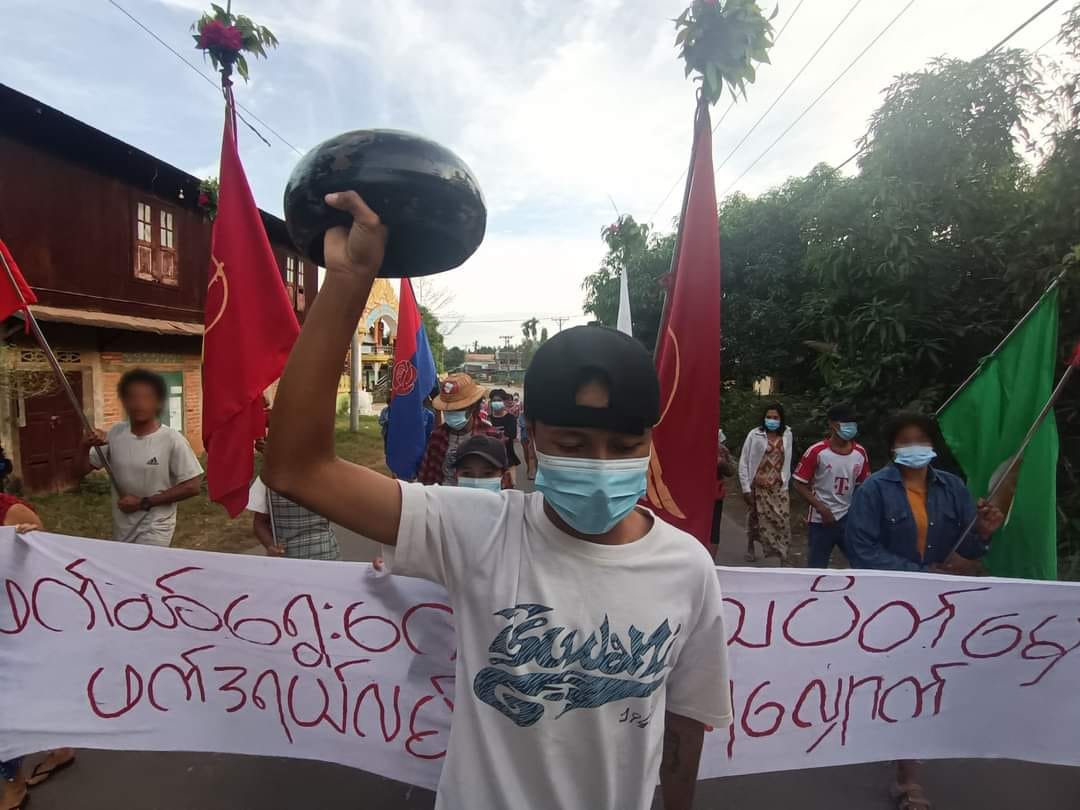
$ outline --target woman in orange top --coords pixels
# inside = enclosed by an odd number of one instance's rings
[[[960,478],[929,465],[936,456],[934,445],[937,430],[929,416],[900,412],[889,421],[884,434],[894,462],[880,470],[855,490],[846,528],[845,540],[854,567],[902,571],[934,571],[959,575],[976,575],[982,571],[978,560],[988,549],[990,537],[1003,523],[1003,514],[995,505],[981,499],[976,503]],[[891,791],[898,810],[927,810],[931,806],[917,781],[916,761],[897,761],[897,776]],[[958,548],[953,550],[971,524],[975,524]]]
[[[27,802],[29,797],[28,788],[43,782],[55,773],[73,763],[75,756],[73,749],[63,748],[49,752],[43,760],[35,766],[28,777],[21,766],[21,759],[0,762],[0,810],[20,810]],[[30,504],[16,497],[0,492],[0,523],[5,526],[15,526],[18,533],[25,533],[42,529],[42,521]]]

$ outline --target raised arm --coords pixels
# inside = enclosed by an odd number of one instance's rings
[[[384,256],[386,229],[355,191],[327,195],[327,204],[353,215],[352,228],[337,227],[327,232],[324,241],[326,276],[291,354],[277,390],[262,477],[267,486],[332,521],[385,545],[395,545],[401,512],[400,487],[395,481],[370,469],[342,460],[336,455],[334,438],[337,391],[345,356]]]

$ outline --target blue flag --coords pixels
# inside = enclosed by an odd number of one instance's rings
[[[398,331],[391,382],[392,397],[389,406],[389,419],[386,450],[387,465],[398,479],[409,480],[415,478],[425,450],[433,415],[422,404],[437,383],[435,363],[409,278],[401,278],[401,284],[398,319]]]

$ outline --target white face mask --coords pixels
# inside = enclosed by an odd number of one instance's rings
[[[501,477],[489,478],[478,478],[462,476],[458,475],[457,482],[459,487],[484,489],[495,492],[500,492],[502,482]]]

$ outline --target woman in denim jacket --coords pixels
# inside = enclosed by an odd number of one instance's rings
[[[933,422],[921,414],[899,413],[890,420],[884,434],[894,462],[875,473],[855,491],[847,523],[845,539],[854,567],[898,571],[932,571],[962,575],[976,575],[982,571],[979,559],[988,549],[990,537],[1004,522],[1000,509],[981,498],[977,505],[960,477],[928,466],[936,455],[933,444],[935,433]],[[897,777],[892,792],[898,810],[927,810],[930,806],[916,780],[916,762],[905,760],[897,762]],[[975,525],[956,552],[952,549],[973,520]]]

